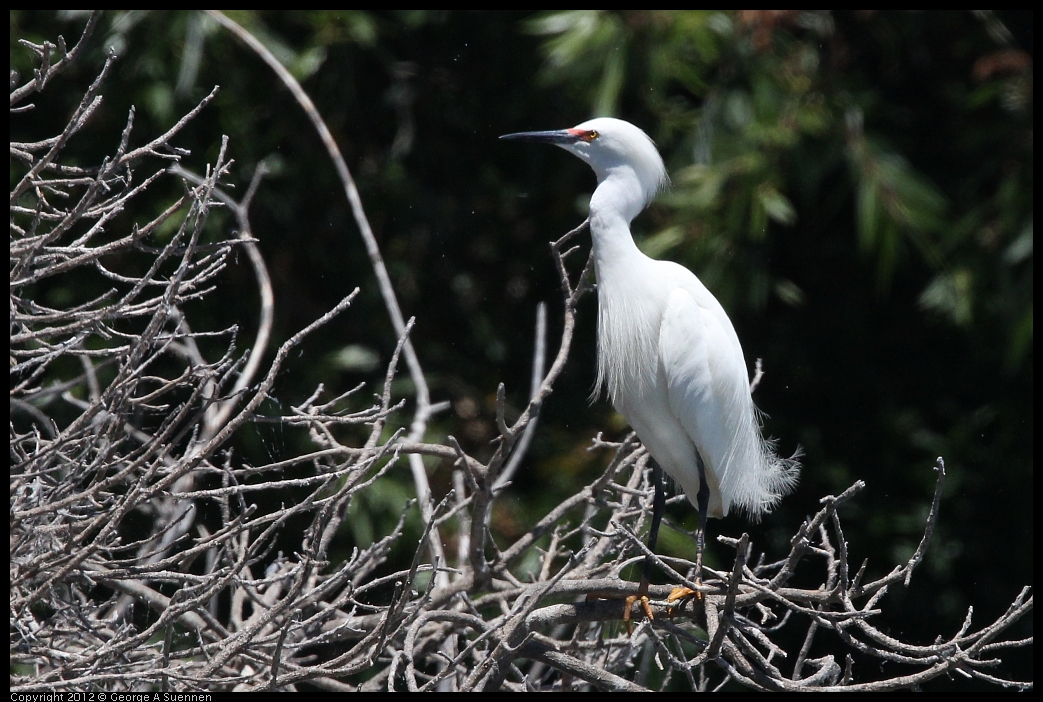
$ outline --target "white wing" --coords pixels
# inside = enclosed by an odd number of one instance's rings
[[[688,270],[682,269],[686,275],[670,294],[660,329],[660,360],[670,408],[704,460],[710,487],[719,489],[722,515],[734,504],[754,518],[771,508],[785,491],[795,483],[796,474],[788,463],[775,457],[772,445],[762,439],[756,410],[751,399],[747,370],[741,347],[730,321],[715,298]]]

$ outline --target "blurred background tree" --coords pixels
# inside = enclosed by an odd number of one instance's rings
[[[467,451],[481,458],[495,432],[493,401],[501,379],[515,408],[526,402],[536,304],[550,301],[553,340],[559,291],[546,244],[580,222],[594,181],[583,164],[551,149],[514,149],[495,141],[504,132],[567,127],[598,114],[622,117],[642,126],[658,142],[675,186],[633,225],[644,250],[688,265],[721,300],[737,327],[748,359],[763,358],[766,374],[756,398],[784,452],[804,447],[802,483],[763,524],[751,528],[756,545],[768,548],[791,533],[820,497],[864,479],[869,490],[847,509],[846,530],[855,555],[880,572],[913,553],[932,492],[934,457],[944,455],[950,474],[939,531],[913,588],[891,592],[904,605],[903,635],[911,639],[957,628],[970,604],[984,619],[1000,613],[1021,586],[1032,583],[1032,244],[1032,12],[604,12],[504,13],[300,11],[233,13],[304,83],[349,161],[405,312],[419,321],[412,335],[437,400],[451,400],[452,410],[433,421],[430,433],[456,436]],[[357,284],[363,291],[353,314],[309,342],[283,377],[280,398],[297,402],[320,381],[336,393],[374,379],[396,344],[335,174],[300,110],[259,60],[200,13],[131,11],[106,14],[89,56],[62,79],[87,84],[110,45],[121,57],[94,123],[98,155],[112,150],[131,104],[138,107],[139,134],[159,133],[214,86],[222,86],[216,101],[181,134],[181,145],[210,160],[227,133],[243,184],[261,162],[269,169],[251,213],[276,288],[276,344],[327,310]],[[619,438],[627,429],[605,400],[587,406],[594,373],[594,300],[587,300],[570,365],[545,409],[536,440],[493,526],[516,535],[608,458],[585,451],[597,430]],[[366,509],[357,509],[343,547],[373,539],[397,521],[412,486],[405,470],[386,478]],[[11,68],[31,70],[17,40],[77,36],[85,18],[80,12],[11,11]],[[246,261],[227,271],[222,304],[195,311],[216,328],[251,320],[256,304]],[[58,131],[81,93],[49,91],[37,119],[13,121],[11,137],[26,141]],[[271,457],[291,449],[276,429],[247,437],[241,451]],[[688,555],[692,542],[667,529],[661,543]],[[431,462],[432,484],[443,493],[449,488],[446,466]],[[675,524],[694,529],[693,511],[683,506],[670,512]],[[729,518],[714,529],[734,536],[752,527]],[[61,297],[67,279],[52,282],[45,294]],[[1031,665],[1026,651],[1010,658],[1027,672]]]

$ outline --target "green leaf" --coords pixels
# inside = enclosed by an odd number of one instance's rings
[[[772,220],[785,225],[792,225],[796,220],[796,212],[791,202],[771,185],[765,183],[757,188],[757,200]]]
[[[942,314],[959,326],[968,326],[973,320],[973,272],[962,267],[942,273],[935,277],[920,296],[919,303],[922,308]]]

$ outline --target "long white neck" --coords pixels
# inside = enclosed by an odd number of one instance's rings
[[[646,198],[633,171],[621,168],[609,172],[602,178],[590,201],[590,223],[595,259],[595,271],[598,284],[598,375],[595,396],[604,386],[617,409],[626,414],[622,398],[639,396],[654,385],[655,365],[643,365],[642,361],[656,358],[654,346],[658,339],[658,329],[647,325],[661,318],[657,311],[645,310],[645,306],[658,304],[659,298],[645,288],[656,281],[655,272],[646,270],[655,264],[636,247],[628,224],[645,206]]]
[[[619,166],[598,174],[599,183],[590,200],[589,212],[596,267],[599,280],[604,272],[610,275],[613,268],[623,270],[637,258],[644,257],[637,248],[630,231],[630,223],[639,214],[646,204],[646,196],[633,170],[624,166]]]

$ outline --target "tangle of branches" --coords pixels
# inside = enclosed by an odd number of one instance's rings
[[[263,413],[290,351],[338,314],[350,314],[357,290],[280,346],[266,366],[274,293],[251,233],[247,210],[261,174],[238,201],[226,193],[232,147],[225,140],[215,161],[193,173],[189,153],[173,145],[181,129],[212,101],[213,92],[166,132],[132,149],[133,110],[110,156],[91,168],[70,157],[101,99],[114,58],[110,55],[60,135],[12,145],[10,306],[11,354],[10,590],[11,690],[16,691],[418,690],[719,689],[729,683],[759,690],[887,690],[915,688],[940,676],[961,676],[1026,689],[1030,683],[1007,680],[998,667],[1004,650],[1031,643],[1010,638],[1010,627],[1033,608],[1028,587],[1018,594],[1004,615],[982,626],[971,622],[925,646],[897,640],[876,626],[889,588],[908,585],[930,542],[945,473],[939,458],[937,490],[920,546],[912,558],[876,580],[849,562],[840,511],[863,486],[824,499],[778,560],[755,559],[748,537],[720,540],[735,551],[730,570],[706,571],[701,596],[668,607],[669,586],[650,586],[652,621],[639,616],[632,633],[620,624],[624,599],[638,589],[621,574],[647,554],[639,536],[652,504],[647,454],[632,436],[622,443],[592,442],[608,463],[601,477],[555,507],[512,544],[493,541],[491,512],[519,463],[570,351],[578,301],[589,289],[591,259],[576,265],[575,230],[551,245],[562,288],[563,332],[549,369],[542,366],[545,323],[539,330],[530,404],[508,424],[500,385],[497,448],[488,462],[469,456],[451,437],[437,444],[423,441],[433,404],[355,187],[328,131],[324,134],[367,245],[399,342],[370,402],[357,391],[327,399],[323,387],[279,417]],[[348,510],[384,473],[410,468],[425,532],[407,545],[402,524],[344,556],[333,555]],[[243,251],[254,269],[261,301],[256,333],[247,352],[237,350],[238,328],[203,330],[192,326],[188,310],[211,292],[234,253]],[[82,53],[98,20],[94,14],[76,46],[23,43],[40,65],[32,79],[12,89],[13,120]],[[248,464],[228,449],[231,439],[251,425],[272,422],[311,441],[311,450],[260,465]],[[160,179],[179,179],[183,194],[150,219],[128,225],[118,217]],[[440,458],[453,466],[454,490],[438,499],[427,484],[424,456]],[[402,360],[416,391],[411,418],[391,391]],[[655,559],[672,580],[692,586],[688,560]],[[76,279],[77,298],[52,300],[44,294],[58,277]],[[389,553],[404,544],[414,555],[409,566],[389,572]],[[281,72],[320,132],[326,128],[299,86]],[[220,231],[209,216],[218,207],[231,212],[236,233]],[[264,56],[264,49],[222,15],[215,19]],[[889,663],[876,677],[854,664],[855,657]],[[800,648],[788,651],[776,641],[797,629]],[[519,576],[522,561],[539,565],[532,577]],[[817,572],[814,586],[793,585],[798,566],[804,583]]]

